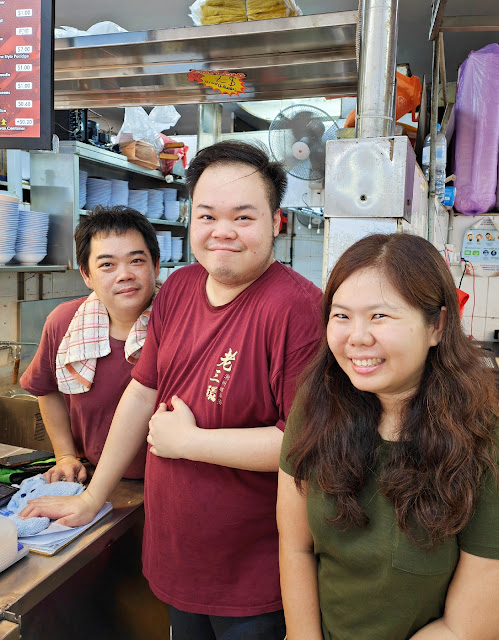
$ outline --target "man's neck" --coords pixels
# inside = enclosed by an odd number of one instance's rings
[[[121,318],[119,320],[114,318],[110,315],[109,334],[112,338],[123,341],[126,341],[131,330],[138,317],[125,319]]]
[[[265,270],[252,280],[250,280],[241,284],[226,284],[215,279],[209,273],[206,282],[206,291],[208,300],[212,306],[217,307],[222,306],[231,302],[240,294],[258,279],[260,278],[275,260],[272,261]]]

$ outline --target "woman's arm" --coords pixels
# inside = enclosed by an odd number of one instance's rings
[[[461,551],[458,564],[447,594],[444,613],[443,617],[420,629],[412,638],[416,640],[497,640],[499,636],[499,560],[480,557]]]
[[[302,495],[296,488],[294,478],[280,469],[277,505],[277,520],[279,532],[279,555],[281,588],[286,622],[287,640],[323,640],[321,625],[317,579],[317,563],[313,551],[313,541],[308,524],[306,509],[306,492]]]

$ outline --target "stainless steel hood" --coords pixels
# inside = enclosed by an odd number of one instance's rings
[[[234,102],[301,97],[355,95],[357,90],[357,72],[355,56],[356,10],[297,17],[216,25],[111,34],[55,40],[55,109],[111,107],[121,106]],[[229,96],[197,83],[188,81],[187,75],[191,69],[203,71],[228,71],[246,74],[244,94]]]

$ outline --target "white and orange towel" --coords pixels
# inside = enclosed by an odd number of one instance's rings
[[[96,369],[97,359],[108,355],[111,350],[109,339],[109,316],[105,306],[101,302],[93,291],[77,310],[61,342],[56,355],[56,377],[59,391],[65,394],[78,394],[88,392],[92,385]],[[135,364],[138,359],[145,340],[152,303],[138,318],[134,324],[125,342],[124,351],[125,357],[128,362]],[[155,296],[159,288],[157,284],[155,291]]]

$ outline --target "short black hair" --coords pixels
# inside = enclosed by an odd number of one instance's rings
[[[245,164],[255,168],[262,178],[265,184],[272,214],[279,208],[287,186],[287,175],[281,163],[270,160],[268,154],[263,148],[240,141],[230,140],[216,143],[208,147],[201,149],[191,161],[186,171],[186,182],[191,198],[199,178],[205,169],[215,164]]]
[[[87,276],[89,272],[88,266],[89,260],[91,238],[101,234],[107,235],[113,233],[119,236],[131,231],[138,231],[143,237],[152,259],[154,266],[159,261],[160,253],[156,231],[147,218],[142,214],[134,209],[124,206],[109,207],[98,205],[81,219],[75,230],[76,258],[79,266]]]

